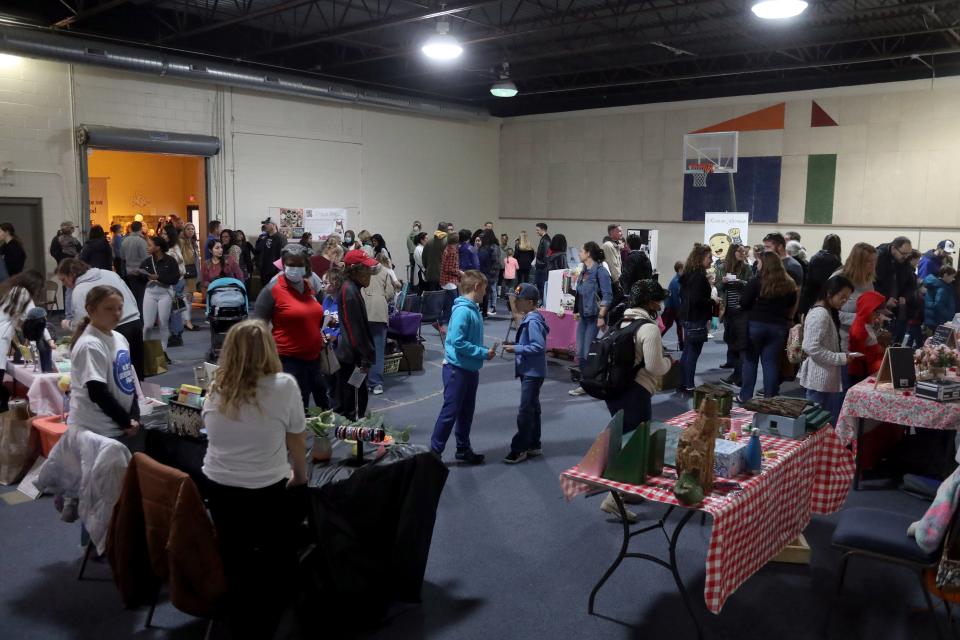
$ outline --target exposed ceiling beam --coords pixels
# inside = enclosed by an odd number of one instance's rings
[[[377,20],[321,34],[302,40],[248,54],[245,58],[258,58],[263,56],[296,49],[343,37],[349,37],[355,35],[438,18],[464,12],[490,4],[498,3],[503,0],[475,0],[461,5],[436,11],[422,12],[386,20]]]
[[[171,34],[157,40],[156,43],[163,43],[207,33],[227,27],[247,22],[285,11],[294,9],[311,3],[316,0],[287,0],[276,4],[253,11],[249,11],[229,19],[216,21],[185,31]]]
[[[76,23],[122,5],[131,0],[107,0],[96,5],[88,9],[80,11],[76,14],[63,19],[53,24],[52,27],[57,28],[66,28]]]

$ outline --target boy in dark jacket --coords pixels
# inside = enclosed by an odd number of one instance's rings
[[[926,289],[924,305],[924,324],[930,331],[934,331],[939,325],[952,320],[956,311],[956,307],[952,285],[956,277],[957,271],[948,266],[944,266],[939,269],[938,275],[927,275],[922,284]]]
[[[515,376],[521,378],[521,392],[520,405],[517,417],[517,432],[512,440],[510,453],[502,460],[508,464],[515,464],[542,454],[541,441],[541,408],[539,396],[546,374],[546,337],[549,331],[545,319],[536,309],[539,293],[534,285],[522,283],[509,295],[515,298],[515,310],[524,315],[517,332],[515,344],[503,347],[506,352],[515,354]]]

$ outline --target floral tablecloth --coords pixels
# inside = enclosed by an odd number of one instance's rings
[[[845,445],[850,444],[855,438],[858,419],[862,418],[917,428],[952,430],[960,430],[960,402],[938,402],[917,397],[912,389],[906,390],[895,390],[889,382],[875,388],[875,378],[869,378],[848,389],[840,414],[836,430],[839,440]]]
[[[760,435],[763,451],[777,454],[763,459],[763,473],[755,476],[741,475],[731,481],[720,480],[698,508],[714,517],[707,556],[704,597],[708,610],[718,614],[727,598],[752,575],[778,554],[804,530],[813,514],[830,514],[840,509],[849,491],[854,472],[854,457],[838,440],[833,429],[826,427],[802,440]],[[596,488],[610,488],[664,504],[680,505],[672,493],[677,478],[674,470],[666,468],[663,475],[651,478],[643,485],[631,485],[608,480],[582,472],[576,466],[563,472],[560,477],[561,489],[568,500]],[[752,422],[753,412],[736,408],[731,411],[732,426],[742,426]],[[666,422],[685,427],[694,421],[697,413],[690,411]]]

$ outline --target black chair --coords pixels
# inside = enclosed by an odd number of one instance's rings
[[[424,293],[421,299],[421,305],[422,323],[431,323],[439,321],[443,314],[444,307],[448,294],[444,289],[437,291],[429,291]]]
[[[407,312],[418,313],[422,313],[422,300],[420,294],[407,294],[404,298],[401,310]]]
[[[942,546],[931,553],[924,552],[918,545],[915,539],[907,534],[908,526],[917,519],[907,515],[878,509],[864,508],[855,508],[842,511],[839,523],[832,537],[832,545],[844,552],[841,559],[837,595],[841,593],[848,563],[851,557],[858,556],[911,568],[916,572],[927,604],[931,612],[938,638],[943,638],[931,595],[926,587],[924,575],[927,570],[937,569],[942,553]],[[959,508],[951,519],[950,530],[958,524]],[[951,536],[949,530],[944,540]]]

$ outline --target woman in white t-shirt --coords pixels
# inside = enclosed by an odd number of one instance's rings
[[[296,379],[283,371],[269,325],[256,319],[236,324],[227,334],[202,415],[209,442],[202,469],[209,481],[208,496],[228,583],[230,610],[227,615],[230,626],[246,637],[271,637],[284,606],[288,603],[286,589],[293,585],[296,568],[293,508],[289,488],[306,483],[306,440],[304,407]]]
[[[131,361],[129,344],[123,336],[114,330],[123,315],[124,301],[122,293],[112,286],[100,285],[92,288],[86,295],[85,308],[87,315],[79,324],[75,333],[71,353],[71,388],[68,424],[70,428],[83,428],[120,441],[133,451],[143,450],[143,435],[140,429],[135,370]]]

